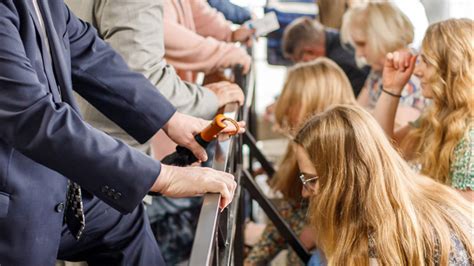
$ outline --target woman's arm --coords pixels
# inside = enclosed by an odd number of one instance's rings
[[[383,72],[383,90],[378,100],[375,108],[373,114],[375,118],[388,136],[393,140],[397,135],[397,138],[404,137],[408,131],[405,127],[402,132],[397,134],[394,133],[395,119],[396,114],[402,91],[410,78],[414,70],[416,61],[416,57],[407,52],[401,51],[399,52],[391,53],[387,54]],[[402,139],[398,139],[399,142]]]
[[[360,93],[357,98],[357,101],[362,107],[367,108],[369,105],[369,91],[366,83],[362,89]]]

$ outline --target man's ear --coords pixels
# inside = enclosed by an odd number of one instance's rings
[[[317,57],[320,57],[325,55],[325,47],[321,45],[307,45],[303,47],[304,51],[312,54]]]
[[[303,45],[301,49],[302,58],[301,58],[303,62],[311,61],[317,58],[325,55],[324,47],[316,45]]]

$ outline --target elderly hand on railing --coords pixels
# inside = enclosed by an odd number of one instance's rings
[[[162,193],[164,196],[175,197],[188,197],[202,195],[206,193],[219,193],[223,196],[219,206],[223,209],[232,201],[233,195],[237,185],[232,175],[224,172],[214,170],[210,168],[192,167],[180,167],[170,166],[162,164],[161,171],[157,179],[153,185],[150,191]],[[210,124],[210,121],[196,118],[176,112],[173,116],[163,128],[166,133],[172,140],[180,145],[190,149],[197,158],[202,161],[206,161],[208,157],[205,150],[193,137]],[[236,128],[233,124],[229,124],[226,128],[221,131],[222,134],[235,133]],[[245,122],[238,122],[240,128],[238,134],[245,132]]]
[[[151,190],[159,192],[165,196],[174,197],[187,197],[201,195],[208,193],[220,193],[222,197],[220,204],[221,209],[225,208],[232,201],[237,184],[234,180],[233,175],[210,168],[196,167],[181,167],[162,165],[162,170],[157,180]]]
[[[233,102],[237,102],[241,107],[244,102],[244,95],[242,90],[237,84],[226,81],[218,81],[220,82],[211,83],[204,86],[214,92],[217,96],[219,108],[225,105]]]

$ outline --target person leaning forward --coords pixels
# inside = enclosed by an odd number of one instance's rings
[[[172,140],[191,149],[199,159],[206,160],[205,151],[194,141],[193,136],[207,125],[208,121],[181,114],[141,75],[130,71],[121,57],[100,39],[93,28],[80,20],[60,1],[32,0],[8,0],[0,2],[0,117],[0,265],[53,265],[57,258],[74,261],[85,260],[91,265],[164,265],[163,260],[150,229],[141,201],[149,190],[169,196],[191,196],[208,192],[220,192],[223,196],[222,209],[231,201],[236,185],[231,175],[205,168],[177,168],[164,165],[93,128],[82,120],[72,94],[72,88],[141,143],[145,142],[162,128]],[[82,196],[81,206],[65,205],[66,194],[77,196],[79,184]],[[77,230],[72,225],[82,214],[79,209],[84,210],[85,226]]]

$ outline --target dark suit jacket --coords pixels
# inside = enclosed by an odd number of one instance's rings
[[[140,142],[145,142],[159,130],[175,112],[174,108],[142,75],[131,72],[121,57],[99,38],[93,28],[79,20],[70,12],[61,0],[38,0],[49,42],[53,63],[49,62],[36,14],[31,0],[0,0],[0,265],[53,265],[60,239],[63,216],[58,204],[65,201],[67,178],[80,184],[86,190],[122,212],[130,212],[140,203],[160,172],[160,163],[93,128],[83,121],[76,107],[72,94],[72,88]]]

